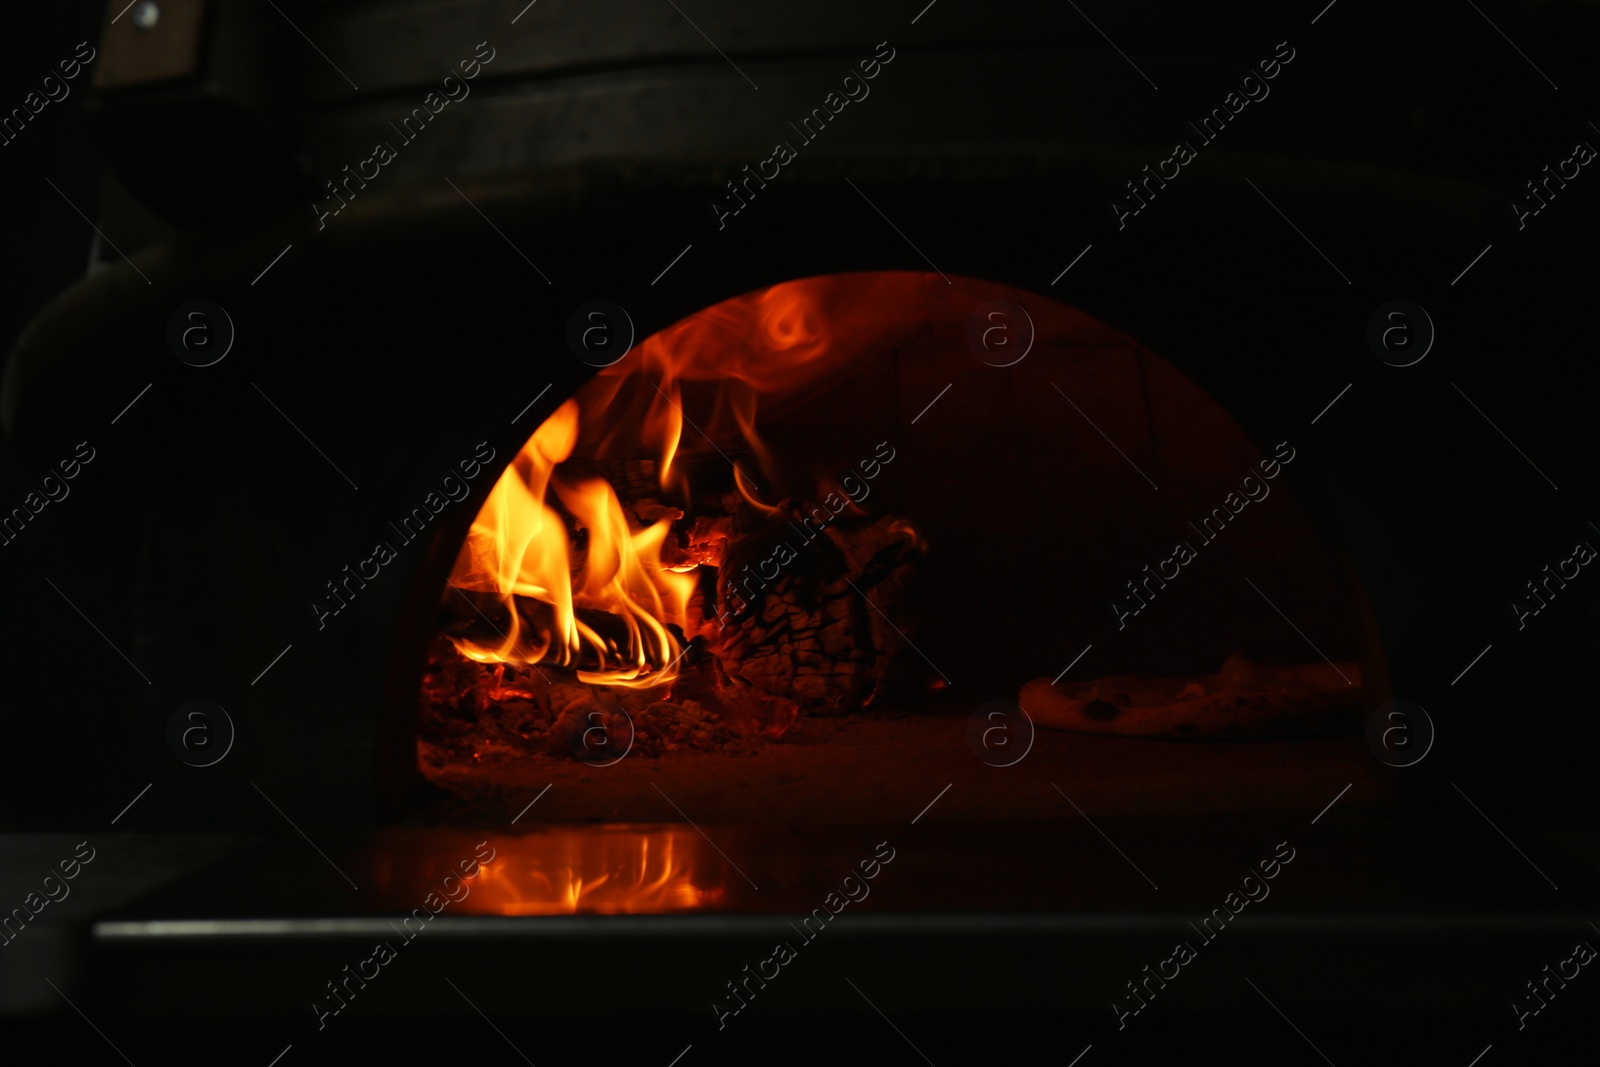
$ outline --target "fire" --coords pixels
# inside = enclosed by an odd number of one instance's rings
[[[451,637],[461,654],[478,661],[544,665],[573,670],[584,683],[649,688],[671,683],[684,650],[684,635],[699,623],[688,616],[700,565],[664,557],[673,518],[635,527],[610,482],[594,473],[599,460],[654,461],[663,502],[689,500],[688,474],[680,461],[688,422],[689,444],[722,453],[740,441],[770,478],[773,458],[756,430],[761,397],[803,389],[843,362],[861,345],[836,345],[825,328],[823,301],[834,278],[785,283],[714,306],[647,338],[625,359],[606,369],[538,427],[498,480],[472,526],[449,581],[460,589],[498,594],[509,622],[495,642]],[[749,504],[767,512],[746,471],[734,467],[734,484]],[[913,276],[885,275],[873,285],[895,284],[902,296]]]
[[[658,830],[552,831],[505,843],[493,863],[483,865],[474,884],[469,911],[507,915],[616,914],[655,914],[693,909],[718,903],[725,893],[721,884],[699,885],[694,878],[695,861],[700,851],[695,834],[679,827]]]
[[[596,684],[656,685],[668,680],[660,669],[678,656],[682,646],[664,623],[683,625],[694,578],[662,566],[659,550],[671,524],[667,518],[641,530],[631,530],[613,488],[603,479],[566,477],[557,473],[557,466],[569,458],[579,436],[580,405],[570,399],[535,432],[495,485],[471,529],[451,579],[458,588],[498,591],[508,608],[509,626],[497,648],[456,638],[457,648],[471,659],[494,662],[543,663],[576,669],[580,680]],[[514,596],[530,597],[553,608],[553,622],[547,631],[526,633]],[[577,616],[582,607],[620,618],[627,631],[624,639],[601,634]],[[588,539],[583,552],[574,551],[565,517],[547,499],[552,493]]]

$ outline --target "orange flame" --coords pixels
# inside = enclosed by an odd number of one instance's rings
[[[547,663],[576,670],[581,681],[599,684],[654,686],[670,680],[657,669],[676,658],[682,647],[663,623],[683,624],[694,579],[661,566],[660,549],[671,523],[665,519],[638,531],[631,530],[613,488],[602,479],[568,479],[556,474],[556,466],[570,456],[578,435],[580,406],[570,399],[539,427],[495,485],[472,526],[451,580],[458,587],[499,592],[509,609],[510,626],[499,646],[486,646],[464,638],[453,638],[458,649],[469,658],[487,662]],[[526,635],[511,597],[519,595],[542,601],[554,609],[553,632]],[[578,618],[574,608],[589,608],[617,616],[627,627],[626,641],[603,636]],[[550,490],[588,536],[587,548],[574,574],[572,546],[564,517],[546,501]]]
[[[680,461],[686,422],[696,449],[702,441],[718,454],[741,440],[770,479],[773,459],[756,430],[760,396],[794,391],[820,379],[862,345],[836,346],[823,326],[822,299],[838,279],[811,279],[782,284],[715,305],[645,339],[627,358],[605,369],[538,427],[498,480],[472,526],[449,581],[459,588],[499,593],[511,621],[497,643],[451,637],[461,654],[478,661],[549,665],[574,670],[583,682],[644,688],[671,683],[684,646],[668,625],[693,631],[688,605],[697,583],[694,566],[663,563],[663,546],[673,533],[670,518],[636,529],[611,484],[593,475],[594,460],[654,460],[662,497],[688,502],[688,476]],[[536,633],[516,609],[516,596],[548,604],[551,621]],[[735,466],[734,485],[753,507],[772,510],[755,496],[746,474]],[[602,633],[583,616],[590,611],[612,616]],[[910,275],[886,292],[902,296]],[[580,476],[561,466],[571,461],[586,468]]]

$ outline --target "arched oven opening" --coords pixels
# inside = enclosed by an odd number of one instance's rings
[[[1121,806],[1136,805],[1146,778],[1215,799],[1243,767],[1284,779],[1284,749],[1235,743],[1269,740],[1326,756],[1327,737],[1356,732],[1383,677],[1359,592],[1290,489],[1296,442],[1258,442],[1170,361],[1082,311],[1003,284],[892,270],[806,277],[723,300],[646,338],[567,397],[545,396],[526,419],[527,433],[459,539],[439,539],[414,595],[425,607],[401,659],[397,717],[415,716],[415,761],[423,783],[403,805],[403,819],[472,822],[558,780],[563,785],[527,821],[787,823],[858,821],[886,802],[916,811],[955,759],[965,771],[1032,761],[1041,775],[1128,775]],[[1223,742],[1162,748],[1149,741]]]

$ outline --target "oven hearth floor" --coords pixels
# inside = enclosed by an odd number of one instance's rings
[[[1278,810],[1316,812],[1349,782],[1352,787],[1339,804],[1361,808],[1382,802],[1382,771],[1359,736],[1252,742],[1166,742],[1038,730],[1028,756],[1009,768],[982,764],[968,744],[966,714],[880,712],[846,717],[802,719],[787,735],[749,755],[690,752],[654,759],[630,756],[604,768],[553,756],[485,757],[470,771],[429,771],[427,783],[409,797],[402,818],[405,823],[491,825],[511,817],[549,785],[529,817],[555,822],[708,820],[777,823],[846,822],[915,815],[948,783],[952,787],[928,812],[926,819],[1054,819],[1071,810],[1052,782],[1093,818]]]

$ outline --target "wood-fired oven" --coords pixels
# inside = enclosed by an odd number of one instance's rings
[[[78,826],[129,806],[123,830],[234,835],[227,860],[99,922],[79,977],[98,1002],[128,1015],[227,1001],[228,982],[249,983],[249,1012],[288,1012],[315,1031],[341,1012],[443,1011],[430,967],[352,987],[341,965],[404,973],[365,944],[424,907],[434,963],[512,978],[461,989],[487,1012],[596,1013],[595,982],[654,1017],[732,1025],[732,997],[779,1003],[739,974],[772,956],[768,925],[829,908],[840,967],[890,1015],[972,1006],[1101,1011],[1140,945],[1283,843],[1300,854],[1273,891],[1296,903],[1238,938],[1250,966],[1266,966],[1281,936],[1327,966],[1288,1003],[1371,1008],[1423,980],[1415,966],[1375,977],[1360,959],[1388,935],[1367,919],[1445,896],[1466,910],[1543,889],[1472,871],[1450,830],[1429,839],[1442,788],[1496,766],[1517,776],[1498,801],[1532,818],[1584,791],[1540,762],[1569,763],[1594,730],[1550,705],[1526,710],[1529,725],[1570,739],[1539,754],[1506,751],[1493,735],[1522,671],[1566,687],[1568,643],[1505,653],[1503,605],[1449,576],[1462,532],[1495,511],[1504,558],[1551,541],[1562,509],[1455,392],[1502,412],[1492,381],[1517,337],[1497,309],[1536,305],[1554,337],[1579,338],[1562,236],[1548,230],[1550,260],[1454,286],[1502,208],[1446,147],[1464,119],[1432,75],[1331,50],[1342,30],[1270,9],[1096,13],[1098,27],[1160,72],[1160,92],[1070,6],[908,8],[538,3],[160,3],[156,19],[106,16],[86,119],[107,166],[104,229],[146,235],[41,310],[7,363],[0,412],[31,492],[3,547],[18,560],[4,658],[14,750],[71,754],[8,767],[18,826]],[[1370,743],[1372,717],[1398,699],[1431,708],[1434,758],[1402,770]],[[810,974],[778,1012],[830,1011],[833,979]],[[1371,317],[1403,297],[1407,338],[1368,345]],[[1569,431],[1521,419],[1530,453],[1558,456]],[[870,892],[832,909],[835,882],[880,863]],[[989,994],[953,985],[974,966],[1000,975]],[[534,952],[568,978],[519,973]],[[664,1045],[699,1041],[680,1020]],[[1060,951],[1105,966],[1060,969]]]

